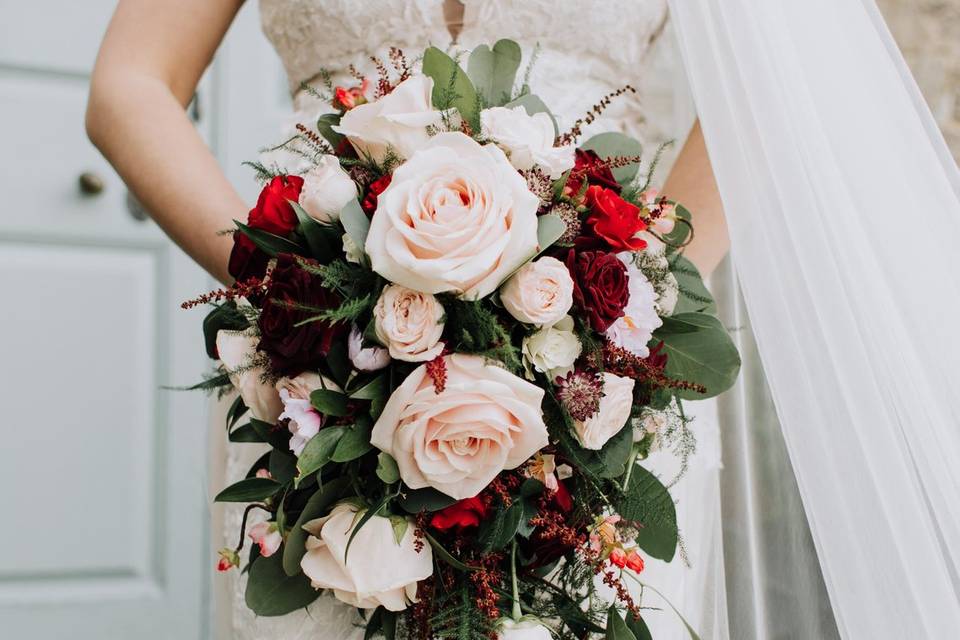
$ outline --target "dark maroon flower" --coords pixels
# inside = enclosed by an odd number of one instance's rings
[[[272,372],[280,376],[294,376],[311,367],[315,367],[320,359],[327,355],[333,341],[345,332],[347,327],[342,323],[334,324],[324,321],[314,321],[296,326],[301,322],[313,316],[318,312],[291,308],[292,304],[308,306],[315,309],[327,309],[336,307],[341,301],[337,294],[321,286],[321,279],[309,273],[298,264],[295,256],[288,254],[280,254],[268,280],[268,285],[258,323],[261,335],[259,346],[270,358]]]
[[[614,177],[611,170],[597,154],[591,150],[575,149],[575,165],[571,172],[564,189],[568,196],[576,195],[582,188],[584,179],[588,184],[601,186],[612,190],[619,194],[622,188]]]
[[[228,272],[236,281],[243,281],[253,277],[262,278],[265,274],[269,260],[269,256],[255,246],[252,240],[240,231],[235,231],[234,236],[234,244],[228,261]]]
[[[572,249],[567,252],[566,265],[574,282],[573,298],[576,305],[584,311],[593,329],[602,333],[622,315],[629,299],[628,276],[625,265],[613,254],[600,251],[586,251],[580,252]]]

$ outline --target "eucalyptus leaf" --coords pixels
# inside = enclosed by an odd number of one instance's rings
[[[566,232],[566,225],[558,216],[551,214],[539,216],[537,233],[538,243],[538,251],[543,252],[557,241]]]
[[[342,208],[340,215],[340,221],[346,233],[360,249],[365,248],[367,235],[369,231],[370,222],[357,199],[353,198]]]
[[[625,519],[640,524],[635,543],[651,556],[668,562],[672,560],[675,554],[678,542],[678,530],[675,504],[667,489],[654,474],[637,463],[632,472],[629,486],[618,504],[617,512]]]
[[[262,501],[277,493],[281,487],[279,483],[271,479],[254,477],[241,480],[225,488],[214,498],[214,502],[241,502],[245,503]]]
[[[310,579],[301,573],[291,576],[284,571],[280,554],[274,554],[268,557],[261,556],[254,560],[250,568],[245,595],[245,603],[256,615],[268,617],[284,615],[305,607],[318,598],[321,592],[312,587]]]
[[[593,136],[584,143],[581,148],[585,150],[593,150],[602,160],[616,157],[629,157],[640,156],[643,150],[640,142],[633,138],[618,132],[604,132]],[[629,185],[635,178],[639,170],[639,163],[632,163],[627,165],[610,169],[617,182],[623,186]]]
[[[665,371],[671,377],[702,385],[707,393],[700,393],[694,390],[677,390],[676,395],[683,399],[701,399],[715,396],[730,388],[736,380],[741,363],[739,354],[732,340],[720,320],[710,314],[690,312],[675,315],[665,318],[662,326],[654,332],[654,340],[662,340],[664,344],[663,353],[668,356]]]
[[[474,130],[479,131],[480,127],[479,116],[479,99],[476,91],[468,76],[451,57],[436,47],[429,47],[424,53],[422,65],[422,72],[433,79],[432,103],[434,107],[443,110],[453,108],[457,109],[464,121],[468,123]]]
[[[691,228],[688,224],[678,223],[671,232],[664,236],[664,240],[667,245],[667,254],[678,251],[680,247],[686,243],[691,232]],[[692,220],[692,215],[688,209],[678,203],[675,203],[675,215],[680,219],[690,223]]]
[[[301,572],[300,562],[305,552],[305,544],[308,534],[302,527],[305,523],[325,515],[332,504],[343,497],[346,490],[349,486],[349,479],[345,477],[340,477],[324,484],[309,498],[297,520],[287,536],[283,549],[283,569],[287,575],[295,575]]]
[[[706,287],[695,265],[678,252],[669,258],[670,269],[677,281],[679,292],[677,303],[672,314],[678,314],[690,312],[701,312],[716,315],[717,307],[710,292]]]
[[[517,72],[521,62],[522,54],[520,46],[512,40],[502,39],[495,43],[492,49],[484,43],[473,49],[468,60],[467,73],[474,86],[487,106],[498,106],[510,101]]]

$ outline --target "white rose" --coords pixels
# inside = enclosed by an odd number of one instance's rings
[[[482,146],[463,133],[440,133],[394,172],[391,184],[379,197],[365,246],[374,270],[389,281],[426,293],[455,292],[470,298],[481,298],[491,293],[511,274],[537,252],[537,212],[539,201],[499,149],[493,145]]]
[[[599,404],[599,408],[591,417],[584,421],[575,421],[574,425],[577,437],[583,447],[588,449],[597,450],[601,449],[606,442],[623,428],[630,416],[633,403],[633,395],[634,379],[622,377],[604,371],[602,375],[603,383],[603,394]]]
[[[216,342],[217,352],[234,386],[255,419],[272,424],[276,423],[283,408],[278,392],[273,385],[263,382],[264,368],[258,364],[259,359],[256,349],[259,339],[255,334],[248,332],[222,330],[217,333]]]
[[[431,100],[433,81],[429,76],[416,75],[398,84],[391,93],[375,101],[357,106],[347,111],[333,129],[346,137],[361,157],[367,156],[381,164],[390,149],[402,157],[408,158],[431,139],[426,127],[438,124],[442,118],[441,112],[433,109]]]
[[[416,368],[392,394],[372,431],[371,443],[396,459],[402,480],[412,489],[432,487],[456,499],[472,498],[481,491],[503,470],[516,468],[549,443],[541,409],[544,390],[475,355],[454,354],[443,358],[446,376],[442,387],[428,374],[426,364]]]
[[[647,357],[649,353],[648,344],[652,337],[654,331],[664,323],[657,313],[658,309],[657,305],[658,297],[653,286],[633,260],[633,254],[629,252],[622,252],[616,255],[626,267],[628,278],[629,299],[623,315],[610,326],[604,334],[614,344],[642,357]]]
[[[332,155],[322,155],[317,165],[306,174],[298,202],[306,213],[319,222],[329,223],[339,220],[341,210],[351,200],[357,198],[357,189],[355,183],[341,166],[338,159]]]
[[[501,622],[501,626],[498,635],[498,640],[552,640],[553,637],[549,629],[534,619],[522,619],[517,622],[505,617]]]
[[[388,351],[384,348],[375,346],[371,347],[363,347],[363,335],[357,326],[353,324],[348,339],[348,355],[351,362],[355,368],[361,371],[374,371],[385,368],[390,362],[390,357]]]
[[[500,297],[504,306],[513,317],[524,323],[542,325],[549,325],[558,321],[568,312],[572,305],[574,284],[567,268],[560,260],[552,257],[543,257],[522,267],[501,288]]]
[[[433,574],[432,551],[430,545],[425,545],[417,552],[415,544],[415,527],[408,524],[398,544],[391,519],[377,515],[371,518],[357,531],[347,556],[346,549],[350,534],[360,517],[358,506],[348,503],[340,503],[325,517],[308,522],[302,526],[310,535],[306,542],[306,552],[301,561],[301,567],[316,589],[332,589],[336,598],[354,607],[369,609],[381,606],[391,611],[400,611],[416,600],[417,583]]]
[[[542,373],[547,373],[551,380],[559,376],[564,376],[572,370],[574,363],[582,351],[582,346],[574,331],[574,320],[569,316],[565,316],[552,326],[542,328],[536,332],[524,338],[522,342],[522,355],[527,377],[533,379],[534,375],[531,367]]]
[[[336,388],[335,384],[314,372],[305,372],[293,378],[281,378],[275,385],[284,408],[278,419],[289,419],[288,428],[291,434],[289,445],[291,450],[295,455],[299,456],[308,441],[318,433],[323,421],[323,416],[313,408],[309,398],[312,391],[323,388]]]
[[[412,362],[421,362],[434,359],[442,352],[444,345],[440,341],[444,326],[443,320],[444,312],[443,306],[433,295],[418,292],[399,285],[389,285],[383,289],[374,310],[375,331],[378,338],[388,348],[389,354],[394,359]]]
[[[560,178],[563,173],[575,165],[575,148],[569,145],[558,147],[554,147],[555,133],[552,119],[547,113],[528,114],[523,106],[513,108],[501,107],[488,108],[481,112],[481,122],[482,134],[496,143],[507,153],[513,166],[519,170],[530,170],[536,165],[542,167],[553,181]]]

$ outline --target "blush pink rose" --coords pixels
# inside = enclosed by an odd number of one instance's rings
[[[444,326],[444,308],[434,295],[415,291],[399,285],[389,285],[383,289],[374,310],[375,331],[378,339],[387,347],[390,356],[395,359],[412,362],[422,362],[432,360],[440,354],[445,346],[440,341]]]
[[[501,301],[509,313],[520,322],[531,324],[547,326],[554,324],[566,315],[573,303],[573,281],[565,264],[554,257],[542,257],[536,261],[528,263],[522,267],[505,283],[500,292]]]
[[[541,410],[544,390],[477,356],[458,354],[444,357],[446,381],[439,394],[425,364],[414,370],[392,394],[373,429],[371,443],[396,459],[402,480],[411,488],[432,487],[456,499],[474,497],[502,471],[520,466],[549,442]]]
[[[264,369],[261,363],[265,356],[255,350],[260,338],[250,332],[222,330],[217,333],[216,342],[218,355],[234,386],[255,419],[272,424],[276,423],[283,409],[280,397],[273,385],[263,381]]]

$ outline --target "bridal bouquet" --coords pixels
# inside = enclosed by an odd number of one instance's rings
[[[255,164],[266,184],[246,223],[238,222],[230,265],[236,284],[184,304],[212,304],[203,326],[208,354],[221,362],[215,375],[199,386],[239,392],[226,418],[229,441],[270,446],[243,479],[220,492],[217,501],[247,503],[238,548],[221,550],[220,570],[240,565],[244,538],[250,538],[245,603],[260,616],[277,616],[308,606],[323,590],[363,612],[367,638],[434,638],[648,638],[642,574],[646,561],[672,561],[679,547],[676,511],[666,485],[642,463],[653,449],[688,457],[694,443],[681,401],[715,395],[733,384],[740,360],[694,267],[681,253],[691,234],[690,214],[649,187],[650,172],[639,173],[640,145],[620,133],[603,133],[581,143],[581,129],[629,86],[606,97],[568,132],[561,133],[547,106],[517,76],[521,58],[518,44],[504,40],[473,50],[465,66],[434,47],[426,50],[415,71],[397,49],[377,65],[377,81],[313,91],[336,108],[282,146],[308,161],[302,176]]]

